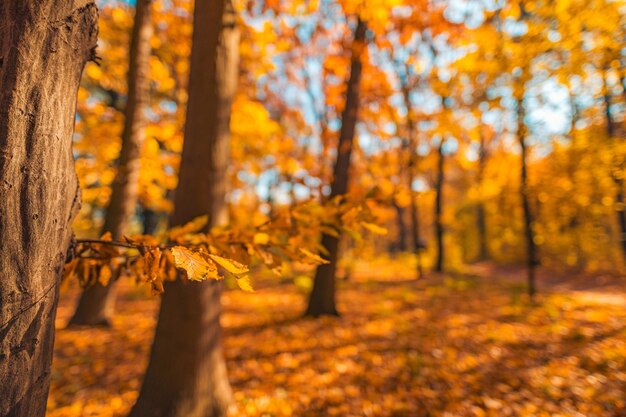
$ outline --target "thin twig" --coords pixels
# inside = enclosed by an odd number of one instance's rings
[[[78,244],[105,244],[127,248],[133,249],[137,249],[139,247],[152,247],[149,245],[136,245],[125,242],[110,240],[112,241],[97,239],[77,239],[76,242]]]

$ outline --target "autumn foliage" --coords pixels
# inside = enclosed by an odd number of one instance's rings
[[[54,0],[9,0],[0,7],[0,335],[0,416],[38,416],[46,409],[50,416],[448,416],[617,416],[626,414],[626,332],[620,323],[626,315],[626,2],[622,0],[516,0],[467,2],[428,0],[80,0],[59,8]]]

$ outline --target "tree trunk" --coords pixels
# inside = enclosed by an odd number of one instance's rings
[[[420,236],[419,230],[419,207],[416,200],[417,196],[413,194],[411,189],[411,215],[412,237],[413,248],[416,258],[416,278],[418,279],[422,278],[423,274],[422,254],[423,246]]]
[[[537,263],[537,249],[534,240],[533,226],[534,222],[529,200],[528,179],[527,154],[528,154],[526,142],[525,108],[523,102],[523,97],[517,100],[517,133],[519,145],[521,149],[520,193],[523,211],[524,231],[526,243],[527,278],[528,294],[532,300],[536,292],[535,274],[535,270]]]
[[[617,209],[618,224],[620,233],[619,240],[624,255],[626,258],[626,210],[624,210],[624,204],[626,200],[624,193],[624,178],[616,176],[612,171],[611,175],[617,189],[615,198]],[[613,143],[616,129],[611,110],[611,100],[610,91],[608,87],[605,73],[603,77],[603,97],[606,122],[606,126],[609,143]],[[623,167],[612,167],[612,170]]]
[[[155,211],[149,208],[144,207],[142,215],[143,215],[142,227],[144,235],[150,235],[155,233],[158,228],[159,224],[159,214]]]
[[[230,110],[238,76],[238,58],[239,32],[236,27],[236,17],[231,1],[198,0],[194,12],[194,28],[190,68],[189,97],[185,137],[178,187],[175,196],[175,209],[171,219],[173,226],[182,224],[207,213],[210,218],[208,228],[227,221],[227,207],[225,202],[226,182],[230,138],[229,133]],[[231,389],[228,381],[221,339],[220,314],[220,301],[221,285],[217,282],[189,282],[179,280],[166,283],[149,363],[138,400],[131,412],[130,417],[205,417],[224,416],[231,401]]]
[[[149,86],[149,60],[151,52],[150,42],[153,32],[151,21],[151,0],[137,0],[136,5],[134,23],[129,54],[129,67],[127,76],[128,96],[125,112],[125,121],[122,136],[117,175],[112,184],[112,195],[106,211],[105,221],[102,233],[110,232],[114,240],[121,240],[135,211],[137,200],[141,150],[145,139],[144,127],[145,123],[144,108],[148,100]],[[70,321],[70,325],[100,325],[109,326],[114,311],[116,297],[115,280],[111,280],[107,286],[97,283],[83,290],[75,312]]]
[[[365,40],[367,29],[365,22],[359,19],[356,27],[352,49],[351,66],[350,76],[347,85],[346,102],[342,117],[342,123],[337,150],[337,158],[335,166],[330,198],[346,194],[348,190],[350,162],[358,114],[359,102],[359,92],[362,69],[361,55],[365,46]],[[338,256],[339,238],[323,233],[322,244],[328,253],[328,264],[319,265],[316,272],[312,291],[310,295],[306,315],[310,316],[331,315],[338,315],[335,297],[335,279]]]
[[[479,248],[478,261],[484,261],[490,258],[487,239],[487,234],[486,211],[483,192],[484,173],[486,165],[487,153],[485,141],[482,131],[480,134],[480,144],[478,166],[477,180],[480,191],[480,200],[477,205],[476,209],[478,238],[479,240]]]
[[[400,252],[405,252],[407,249],[406,236],[405,229],[406,231],[405,218],[404,220],[405,213],[404,208],[399,206],[396,202],[393,203],[396,213],[396,219],[398,231],[397,240],[393,245],[393,250]]]
[[[576,172],[579,165],[579,149],[576,131],[576,125],[580,117],[580,112],[573,93],[569,87],[569,102],[571,109],[570,127],[569,131],[570,145],[567,164],[567,173],[572,183],[572,194],[577,195],[579,188]],[[574,212],[568,222],[569,231],[574,234],[574,249],[576,253],[577,264],[580,268],[586,263],[582,247],[582,239],[584,239],[583,233],[580,229],[582,214],[580,205],[576,203]]]
[[[442,219],[443,207],[443,186],[445,178],[444,166],[445,158],[443,150],[445,139],[442,137],[439,145],[437,149],[438,158],[437,163],[437,177],[435,187],[435,217],[434,222],[437,253],[434,269],[437,272],[443,272],[444,258],[444,231]]]
[[[411,197],[410,206],[411,228],[411,233],[413,248],[416,258],[416,278],[419,279],[423,276],[423,269],[421,255],[422,249],[422,244],[420,235],[419,208],[416,200],[417,196],[413,191],[413,185],[417,172],[418,159],[416,138],[415,137],[415,124],[411,114],[412,108],[410,97],[410,92],[407,86],[403,86],[403,94],[404,102],[407,112],[407,134],[408,138],[407,145],[409,156],[407,179],[407,184]]]
[[[93,1],[27,0],[4,0],[0,5],[0,409],[0,416],[35,417],[44,415],[49,384],[59,283],[71,238],[71,223],[80,206],[80,194],[72,156],[72,141],[76,97],[84,63],[93,58],[97,35],[97,9]]]

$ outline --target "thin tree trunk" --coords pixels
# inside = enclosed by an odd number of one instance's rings
[[[275,179],[270,179],[267,184],[267,196],[266,201],[268,208],[268,210],[267,215],[270,219],[274,217],[275,213],[275,202],[273,196],[273,191],[275,183]]]
[[[526,240],[527,282],[529,296],[532,300],[536,292],[535,273],[537,263],[537,249],[534,240],[533,226],[534,222],[533,215],[530,205],[529,198],[527,156],[528,152],[526,142],[525,108],[523,102],[523,97],[517,100],[517,130],[518,142],[521,149],[520,191],[520,197],[522,202],[525,240]]]
[[[616,205],[618,207],[617,212],[619,231],[620,232],[619,241],[624,255],[626,258],[626,210],[624,210],[624,204],[626,200],[624,193],[624,179],[615,175],[612,172],[612,177],[617,189],[615,197]],[[611,98],[605,73],[603,77],[603,97],[606,122],[606,126],[609,143],[613,143],[616,130],[615,125],[611,111]]]
[[[435,187],[435,217],[434,222],[437,253],[434,269],[437,272],[443,272],[443,268],[445,255],[444,250],[444,230],[442,218],[443,208],[443,188],[445,177],[444,169],[445,157],[443,150],[445,140],[443,136],[437,150],[438,157],[437,162],[437,177]]]
[[[407,110],[407,133],[408,139],[407,144],[409,159],[407,177],[407,186],[411,196],[410,205],[411,229],[411,234],[414,253],[416,257],[416,278],[419,279],[423,276],[423,268],[421,254],[422,250],[422,246],[420,234],[419,209],[416,199],[417,197],[413,191],[413,185],[417,172],[418,159],[416,138],[415,137],[415,123],[412,117],[412,107],[410,99],[410,92],[407,86],[403,86],[403,93],[404,103]]]
[[[226,179],[230,141],[229,127],[231,106],[237,83],[239,34],[236,24],[236,15],[230,0],[220,1],[200,0],[195,3],[194,28],[191,58],[188,107],[185,137],[178,187],[175,196],[175,209],[171,219],[173,225],[183,224],[201,215],[208,214],[210,218],[207,228],[227,222]],[[221,285],[217,282],[187,282],[179,280],[166,283],[150,359],[138,400],[131,412],[131,417],[213,417],[225,415],[232,396],[227,374],[222,345],[220,321],[220,301]]]
[[[93,58],[97,35],[97,9],[93,1],[25,0],[5,0],[0,3],[0,408],[0,416],[23,417],[44,416],[49,386],[59,282],[71,239],[71,223],[80,206],[80,193],[72,156],[72,141],[76,98],[82,71],[86,62]]]
[[[624,208],[626,200],[624,193],[624,177],[619,177],[616,182],[618,189],[616,196],[616,201],[619,208],[618,213],[618,220],[620,228],[621,238],[621,244],[624,255],[626,258],[626,211]],[[620,77],[620,81],[622,86],[622,94],[624,99],[624,103],[626,103],[626,89],[624,86],[624,77]],[[606,111],[609,118],[607,125],[613,126],[613,122],[610,111]],[[610,104],[610,99],[607,94],[607,108]],[[610,127],[609,135],[614,131],[614,127]],[[620,169],[624,172],[624,163],[622,162]],[[624,124],[626,128],[626,117]]]
[[[485,206],[481,201],[477,207],[477,225],[479,237],[479,254],[478,261],[484,261],[489,259],[489,254],[487,242],[486,221],[486,213]]]
[[[477,180],[480,191],[480,200],[478,203],[476,208],[478,236],[479,242],[479,254],[478,258],[480,261],[484,261],[490,258],[487,239],[487,230],[486,211],[483,193],[484,172],[486,167],[487,153],[485,141],[483,133],[480,131],[480,144],[478,166]]]
[[[143,211],[143,227],[142,227],[144,235],[150,235],[155,233],[159,225],[159,214],[153,210],[149,208],[144,208]]]
[[[127,76],[128,96],[125,112],[125,119],[118,162],[118,170],[112,185],[112,194],[106,213],[103,233],[110,232],[114,240],[121,240],[135,211],[137,200],[141,150],[145,137],[144,127],[145,123],[144,108],[148,100],[149,86],[149,60],[151,52],[150,42],[153,32],[151,21],[151,0],[137,0],[136,5],[134,23],[129,54],[129,68]],[[107,286],[97,283],[83,290],[74,314],[70,321],[70,325],[98,325],[109,326],[114,311],[116,297],[115,280],[111,280]]]
[[[423,274],[423,270],[422,253],[423,247],[419,231],[419,206],[416,201],[417,195],[413,195],[413,192],[411,192],[411,215],[412,237],[413,248],[416,258],[416,278],[418,279],[422,278]]]
[[[580,112],[576,103],[575,96],[569,87],[569,100],[572,112],[570,122],[570,130],[569,134],[570,140],[570,147],[567,164],[567,172],[572,184],[572,194],[577,196],[579,185],[576,176],[576,171],[579,164],[579,152],[577,143],[576,126],[577,122],[580,118]],[[574,212],[568,223],[568,227],[574,235],[574,243],[578,266],[582,267],[585,263],[581,240],[583,237],[580,228],[580,220],[582,215],[580,206],[576,204]]]
[[[398,230],[397,241],[393,246],[396,251],[403,252],[407,250],[406,234],[405,232],[406,228],[405,219],[404,220],[405,213],[404,208],[399,206],[398,204],[394,202],[394,207],[396,211],[396,221]]]
[[[356,125],[358,117],[360,83],[362,72],[361,54],[365,46],[365,39],[367,30],[366,23],[359,19],[356,27],[352,49],[350,77],[347,86],[346,104],[342,116],[342,122],[337,151],[337,158],[334,170],[334,176],[331,186],[331,193],[330,198],[346,194],[348,190],[350,162],[352,151]],[[322,244],[328,254],[328,263],[317,267],[312,291],[310,295],[306,315],[312,316],[329,315],[339,315],[336,308],[335,289],[336,270],[338,257],[339,238],[323,233]]]

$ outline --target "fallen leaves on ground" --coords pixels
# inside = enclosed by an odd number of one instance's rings
[[[368,274],[367,266],[361,266],[352,273],[350,281],[340,283],[339,298],[342,318],[301,319],[306,297],[292,285],[255,282],[255,294],[229,290],[223,296],[226,357],[236,403],[233,416],[596,416],[626,415],[626,296],[624,292],[572,291],[542,294],[535,305],[527,302],[520,283],[493,277],[435,276],[417,282],[394,275]],[[120,286],[119,308],[111,329],[64,329],[73,305],[74,290],[66,291],[61,298],[48,416],[125,416],[135,401],[147,360],[158,300],[129,282]]]

